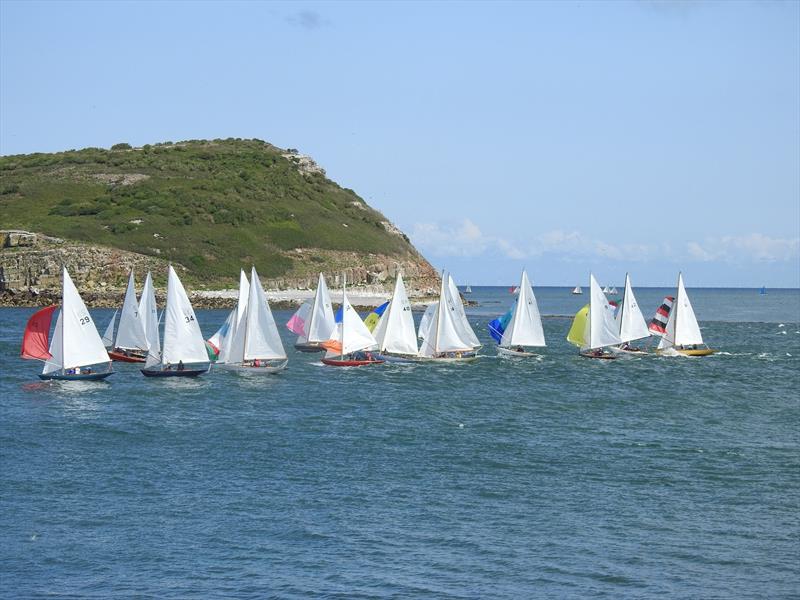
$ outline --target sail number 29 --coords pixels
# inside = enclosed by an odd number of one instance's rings
[[[81,317],[80,319],[80,323],[81,325],[85,325],[91,322],[91,320],[89,316],[88,315],[84,317]]]

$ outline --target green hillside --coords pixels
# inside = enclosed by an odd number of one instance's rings
[[[207,141],[168,142],[135,148],[119,143],[110,150],[94,148],[56,153],[0,157],[0,227],[18,228],[69,239],[111,246],[173,260],[186,266],[198,278],[225,280],[235,277],[239,269],[254,263],[264,277],[279,277],[293,270],[290,250],[301,247],[395,255],[417,254],[404,235],[391,234],[382,223],[387,220],[351,190],[340,187],[318,172],[299,170],[301,159],[260,140],[231,139]]]

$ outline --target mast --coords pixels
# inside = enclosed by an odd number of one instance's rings
[[[64,371],[65,352],[64,339],[64,320],[63,315],[60,321],[61,333],[61,371]],[[64,311],[64,294],[66,274],[66,266],[62,264],[62,304],[61,308],[63,314]]]
[[[629,273],[626,272],[625,286],[623,291],[622,306],[620,307],[619,320],[619,332],[621,336],[624,321],[624,314],[626,306],[628,300],[627,295],[629,280]]]
[[[673,304],[673,309],[675,312],[674,328],[673,339],[673,347],[678,346],[677,339],[677,334],[678,330],[677,326],[678,312],[678,307],[679,303],[678,300],[680,285],[682,278],[682,272],[679,271],[678,283],[676,289],[675,300]]]
[[[439,348],[438,344],[439,340],[439,335],[442,322],[442,316],[443,304],[445,303],[444,292],[445,279],[444,276],[446,271],[442,270],[442,281],[440,289],[440,296],[438,308],[437,320],[436,337],[434,347],[435,354],[439,354]]]
[[[343,271],[342,276],[342,313],[341,332],[340,341],[341,345],[340,350],[340,360],[344,360],[344,355],[345,323],[345,319],[344,312],[345,314],[346,291],[346,275]]]

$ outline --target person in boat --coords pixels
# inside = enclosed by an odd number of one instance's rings
[[[182,360],[180,360],[177,369],[179,371],[183,371],[185,368]]]
[[[518,353],[524,353],[524,347],[520,345],[517,345],[513,350]]]
[[[261,363],[259,359],[254,359],[253,363],[253,367],[260,367],[261,365]]]

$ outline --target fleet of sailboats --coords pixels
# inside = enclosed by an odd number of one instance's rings
[[[168,269],[167,297],[162,346],[153,280],[148,271],[138,303],[136,298],[134,272],[130,273],[122,307],[115,312],[102,339],[66,268],[62,271],[62,304],[50,337],[53,317],[59,306],[48,306],[31,315],[23,336],[21,357],[43,361],[42,379],[82,380],[106,378],[113,373],[111,361],[140,362],[146,357],[142,374],[151,377],[189,377],[208,372],[212,353],[222,367],[248,373],[275,373],[286,368],[288,359],[263,287],[254,266],[249,277],[241,270],[237,304],[218,331],[205,343],[187,293],[171,265]],[[415,331],[414,317],[402,273],[397,275],[391,299],[367,315],[367,326],[349,301],[343,276],[341,306],[335,316],[324,275],[320,273],[313,300],[302,304],[286,325],[298,338],[295,349],[302,352],[326,352],[321,362],[334,366],[360,366],[379,363],[474,362],[482,345],[470,324],[457,285],[450,273],[442,273],[438,300],[428,305]],[[630,275],[626,273],[623,297],[610,300],[591,273],[589,303],[576,313],[566,339],[578,347],[582,357],[605,359],[649,354],[648,349],[631,344],[653,335],[661,337],[655,352],[660,355],[706,356],[715,353],[704,342],[680,273],[675,296],[666,297],[648,326],[633,292]],[[508,312],[489,323],[489,333],[497,342],[498,356],[530,357],[546,344],[540,311],[527,272],[523,270],[519,285],[514,287],[518,296]],[[572,293],[583,293],[578,285]]]

